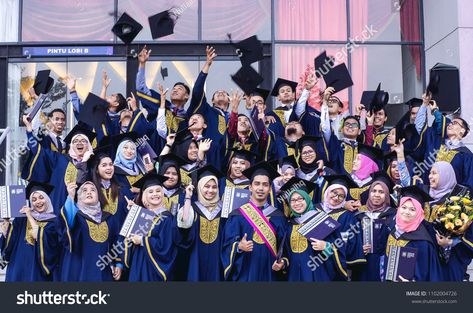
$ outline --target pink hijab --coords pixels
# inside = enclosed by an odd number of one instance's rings
[[[374,161],[368,157],[362,154],[359,154],[360,158],[360,169],[357,169],[359,170],[353,172],[353,173],[358,179],[363,180],[367,178],[373,173],[379,171],[379,168],[375,161]]]
[[[71,140],[71,146],[70,147],[68,153],[71,158],[72,159],[80,162],[81,160],[82,162],[82,157],[79,157],[78,152],[77,152],[74,144],[72,144],[73,141],[77,138],[82,137],[87,140],[87,142],[86,147],[88,151],[93,152],[93,148],[87,136],[86,136],[82,134],[78,134],[74,136],[73,136]]]
[[[416,210],[417,215],[416,216],[412,221],[408,222],[403,221],[400,217],[400,210],[398,209],[396,216],[396,224],[399,229],[404,232],[411,232],[416,230],[424,219],[424,211],[421,204],[415,199],[410,197],[404,197],[402,198],[401,198],[399,207],[400,207],[406,202],[410,200],[413,203]]]

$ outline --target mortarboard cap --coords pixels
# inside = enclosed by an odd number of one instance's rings
[[[363,144],[359,144],[361,145],[358,145],[358,153],[361,154],[362,154],[368,157],[372,160],[376,162],[379,160],[383,160],[384,154],[383,150],[367,145]]]
[[[152,186],[161,185],[169,178],[166,177],[161,175],[158,175],[154,170],[146,174],[139,180],[133,184],[133,188],[134,187],[139,188],[141,193],[147,188]]]
[[[399,192],[400,192],[401,198],[404,197],[410,197],[416,199],[423,207],[425,203],[433,200],[428,193],[417,185],[412,185],[405,187],[401,188]]]
[[[352,178],[345,174],[341,174],[343,175],[328,175],[324,176],[324,179],[328,181],[329,185],[338,184],[346,187],[347,189],[358,188],[358,186],[352,179]]]
[[[199,169],[198,169],[191,173],[191,176],[193,176],[192,173],[196,172],[196,182],[203,178],[203,177],[210,176],[215,176],[219,180],[225,176],[222,172],[215,168],[213,165],[209,164]]]
[[[335,91],[333,92],[335,93],[345,89],[353,85],[353,81],[346,65],[343,63],[334,67],[325,75],[323,77],[327,87],[333,87]]]
[[[168,68],[165,68],[161,67],[160,70],[161,76],[164,82],[166,76],[167,78],[168,76]]]
[[[82,123],[78,123],[68,134],[64,139],[65,142],[70,145],[73,137],[78,134],[82,134],[86,136],[89,140],[90,144],[95,139],[96,135],[96,134],[89,129],[87,124]]]
[[[89,92],[89,93],[80,111],[78,120],[82,122],[86,123],[96,129],[99,129],[103,123],[105,123],[107,113],[109,104],[107,101],[94,94]]]
[[[409,106],[409,108],[415,107],[419,107],[423,104],[423,100],[418,98],[413,98],[408,101],[404,104]]]
[[[430,70],[430,78],[427,91],[432,93],[432,99],[436,101],[441,111],[453,112],[460,108],[461,103],[460,94],[460,88],[459,71],[457,67],[450,65],[438,63]]]
[[[248,66],[255,62],[259,61],[263,59],[263,46],[261,41],[257,39],[256,34],[239,42],[234,44],[237,54],[240,58],[240,60],[243,66]]]
[[[280,78],[278,78],[272,89],[271,94],[272,96],[277,97],[279,94],[279,89],[285,86],[290,86],[293,92],[296,92],[296,90],[298,83],[296,82]]]
[[[314,59],[314,62],[315,74],[317,78],[323,77],[325,75],[334,67],[334,60],[332,57],[328,57],[325,50],[322,53]]]
[[[256,72],[251,66],[245,66],[245,65],[239,69],[238,72],[233,75],[231,75],[231,79],[245,92],[245,94],[249,95],[254,92],[258,85],[263,81],[263,77]]]
[[[278,172],[266,162],[260,162],[242,172],[244,173],[243,174],[243,175],[248,178],[249,178],[251,182],[255,177],[259,175],[263,175],[269,177],[270,181],[274,180],[276,177],[280,176]]]
[[[169,154],[158,156],[157,160],[159,164],[160,168],[162,168],[166,166],[167,165],[171,165],[177,168],[187,163],[179,157],[174,154],[170,153]]]
[[[296,169],[299,167],[296,159],[294,155],[289,155],[279,160],[279,164],[281,168],[282,167],[285,165],[288,165],[294,167],[292,168]]]
[[[47,94],[54,84],[54,79],[49,76],[51,71],[49,70],[42,70],[37,73],[33,87],[36,95],[45,94]]]
[[[284,192],[289,192],[297,190],[302,190],[308,193],[309,194],[316,188],[316,184],[306,180],[296,177],[292,177],[289,181],[282,186],[280,190],[281,194],[284,194]],[[288,202],[289,199],[284,199]]]
[[[269,95],[270,91],[265,89],[260,88],[256,88],[252,93],[251,95],[254,96],[259,96],[263,98],[263,99],[265,103]]]
[[[113,161],[112,153],[113,147],[110,145],[102,145],[93,150],[93,154],[90,158],[87,163],[89,168],[91,169],[95,167],[100,160],[106,157],[110,157]]]
[[[49,195],[52,191],[54,188],[55,187],[51,185],[46,183],[31,181],[27,186],[25,192],[26,190],[26,198],[29,199],[32,193],[33,193],[37,191],[42,191]]]
[[[318,144],[322,138],[323,137],[318,136],[304,135],[297,141],[297,148],[298,150],[302,150],[303,147],[307,145],[310,145],[314,147],[317,147]]]
[[[386,184],[386,185],[390,191],[391,194],[392,192],[394,187],[394,183],[387,173],[385,172],[387,171],[379,171],[372,174],[371,175],[372,179],[373,179],[371,183],[372,184],[377,181],[380,181]]]
[[[123,13],[116,23],[113,27],[111,31],[118,37],[126,44],[130,44],[138,34],[144,27],[126,13]]]
[[[176,21],[176,15],[171,12],[167,10],[154,15],[148,18],[151,32],[153,39],[164,37],[170,35],[174,33],[174,28]]]
[[[369,102],[369,106],[367,109],[368,112],[377,112],[383,109],[386,104],[388,103],[389,99],[389,93],[385,92],[386,91],[381,90],[381,83],[379,83],[377,88],[370,103]]]
[[[238,158],[246,160],[250,162],[250,164],[253,164],[256,157],[260,156],[259,155],[251,151],[245,149],[237,148],[239,147],[235,147],[231,149],[228,150],[231,151],[232,151],[232,158]]]

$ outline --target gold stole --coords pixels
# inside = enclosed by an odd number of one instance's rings
[[[437,155],[436,162],[445,161],[449,163],[451,163],[453,159],[458,152],[459,151],[452,150],[448,151],[445,145],[442,144]]]
[[[277,241],[276,234],[272,226],[267,218],[263,214],[263,213],[249,203],[247,203],[240,208],[240,211],[245,218],[250,224],[256,232],[261,237],[273,256],[276,257],[277,255]]]
[[[358,148],[357,147],[353,148],[352,146],[347,144],[343,144],[344,148],[344,160],[343,158],[344,165],[344,169],[348,172],[346,173],[350,173],[352,172],[353,164],[354,159],[358,152]]]
[[[390,247],[391,246],[403,247],[406,246],[409,242],[408,240],[396,239],[394,237],[391,233],[388,238],[386,249],[386,254],[388,257],[389,253]]]

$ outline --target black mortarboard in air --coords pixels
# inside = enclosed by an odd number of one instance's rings
[[[279,91],[281,87],[287,86],[291,87],[292,90],[295,94],[298,83],[296,82],[280,78],[278,78],[273,87],[272,92],[271,90],[271,95],[276,97],[279,95]]]
[[[109,104],[106,100],[94,94],[89,92],[89,93],[81,108],[78,120],[82,122],[86,123],[96,129],[99,129],[103,123],[105,123],[107,113]]]
[[[430,70],[430,78],[427,91],[432,93],[432,100],[435,100],[441,111],[446,111],[453,112],[460,108],[461,103],[460,92],[460,88],[459,71],[457,67],[450,65],[438,63]]]
[[[153,39],[164,37],[170,35],[174,33],[174,27],[177,19],[176,15],[167,10],[154,15],[148,18],[151,32]]]
[[[372,174],[371,175],[372,179],[373,179],[371,184],[377,181],[381,181],[381,182],[385,183],[391,194],[395,185],[391,178],[389,176],[386,171],[381,170]]]
[[[243,66],[248,66],[255,62],[259,61],[263,59],[263,46],[261,41],[257,39],[257,35],[255,35],[233,44],[235,45],[237,55],[240,57],[240,60]],[[230,39],[231,41],[231,36]]]
[[[64,139],[65,142],[70,145],[73,137],[78,134],[82,134],[86,136],[89,140],[90,143],[92,143],[96,136],[96,135],[97,134],[90,130],[89,126],[86,124],[82,123],[78,123],[68,134]]]
[[[339,184],[346,187],[347,189],[358,188],[358,186],[352,179],[352,178],[345,174],[341,174],[343,175],[328,175],[324,176],[324,179],[328,181],[329,185]]]
[[[168,78],[168,68],[165,68],[161,67],[160,70],[161,76],[163,80],[164,81],[167,76]]]
[[[36,95],[45,94],[47,94],[54,84],[54,79],[49,76],[51,71],[49,70],[42,70],[37,73],[33,87]]]
[[[359,144],[361,145],[358,145],[358,153],[364,155],[368,157],[372,160],[376,162],[381,161],[384,159],[384,154],[383,150],[367,145],[363,144]]]
[[[346,65],[343,63],[334,67],[325,75],[323,77],[327,87],[333,87],[335,91],[333,92],[335,93],[345,89],[353,85],[353,81]]]
[[[39,191],[45,192],[48,196],[51,193],[54,188],[55,187],[51,185],[46,183],[31,181],[27,186],[25,191],[26,193],[26,198],[29,199],[32,193]]]
[[[332,57],[328,57],[325,50],[322,53],[314,59],[314,63],[315,73],[316,77],[319,78],[325,76],[334,66],[334,60]]]
[[[130,44],[138,34],[143,28],[143,26],[126,13],[123,13],[116,23],[113,27],[111,31],[118,37],[126,44]]]
[[[251,66],[245,66],[245,65],[239,69],[238,72],[233,75],[231,75],[231,79],[248,95],[255,91],[255,90],[260,83],[263,82],[263,77],[256,72]]]
[[[388,103],[389,99],[389,93],[385,92],[386,91],[381,90],[381,83],[379,83],[377,88],[373,95],[370,103],[367,109],[368,112],[377,112],[383,109],[386,104]]]
[[[147,188],[152,186],[156,186],[158,185],[162,186],[163,182],[165,182],[168,178],[164,176],[160,175],[158,175],[154,170],[146,174],[139,180],[133,184],[133,187],[139,188],[141,193]]]
[[[412,185],[410,186],[404,187],[400,189],[400,193],[401,197],[410,197],[416,199],[423,207],[425,203],[433,200],[427,192],[423,189],[416,185]]]
[[[260,162],[242,172],[244,173],[243,174],[243,175],[248,178],[249,178],[251,182],[256,176],[261,175],[269,177],[270,181],[271,181],[280,176],[278,172],[266,162]]]
[[[251,95],[254,96],[261,96],[263,99],[265,103],[269,95],[270,91],[265,89],[260,88],[256,88],[252,93]]]

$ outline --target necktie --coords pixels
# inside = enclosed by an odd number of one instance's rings
[[[60,136],[57,136],[56,140],[57,144],[58,151],[61,153],[64,151],[62,151],[63,149],[62,144],[62,140]]]

